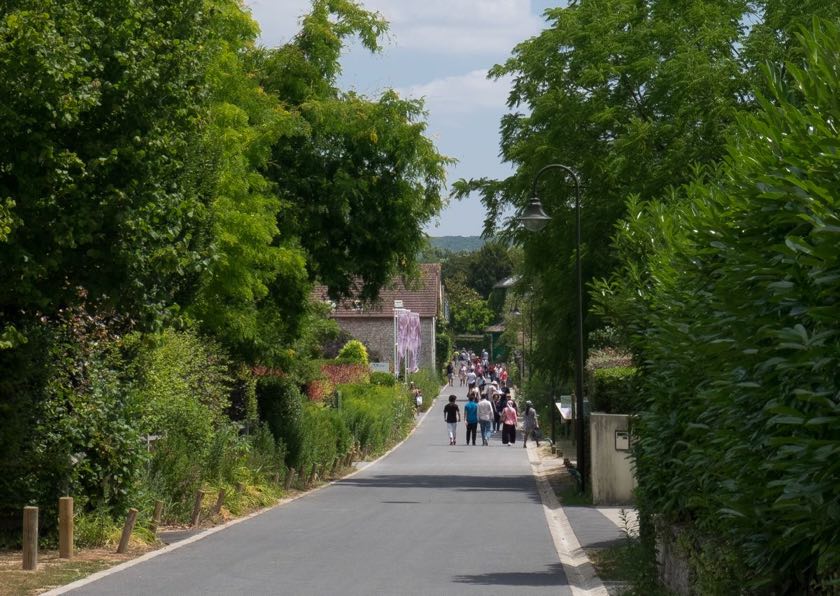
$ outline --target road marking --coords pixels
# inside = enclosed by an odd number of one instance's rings
[[[564,511],[548,481],[541,467],[541,462],[535,448],[528,448],[527,452],[538,487],[549,529],[558,555],[569,583],[572,596],[608,596],[608,592],[598,576],[591,562],[582,548]]]

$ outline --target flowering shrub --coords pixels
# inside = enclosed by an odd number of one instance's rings
[[[320,376],[307,383],[306,392],[309,401],[322,402],[335,391],[336,386],[343,384],[368,383],[370,379],[370,372],[367,366],[359,364],[326,362],[320,365]]]

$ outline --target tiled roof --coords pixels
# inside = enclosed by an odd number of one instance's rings
[[[439,316],[439,310],[442,302],[441,265],[437,263],[419,264],[420,272],[419,279],[415,282],[409,280],[409,289],[405,285],[402,279],[398,278],[381,290],[379,301],[371,306],[359,308],[360,304],[352,299],[346,299],[336,306],[332,316],[336,318],[394,317],[394,300],[402,300],[404,308],[419,314],[423,317]],[[329,300],[326,287],[322,285],[315,285],[311,295],[314,300]]]

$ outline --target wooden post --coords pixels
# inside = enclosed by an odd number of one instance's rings
[[[301,486],[301,488],[305,488],[304,484],[306,480],[305,469],[301,464],[297,470],[296,476],[296,480]]]
[[[32,506],[25,506],[23,513],[23,570],[36,570],[38,562],[38,507]]]
[[[216,516],[220,513],[224,500],[226,492],[222,487],[219,492],[216,502],[213,509],[213,512]]]
[[[65,559],[70,559],[73,555],[74,532],[73,497],[60,497],[59,502],[59,557]]]
[[[273,483],[275,484],[279,484],[280,473],[279,472],[275,472],[273,476]]]
[[[199,522],[200,518],[201,508],[202,503],[205,493],[203,490],[198,490],[195,497],[194,505],[192,513],[191,522],[191,526],[197,526]]]
[[[286,475],[284,483],[284,489],[289,490],[296,475],[296,471],[291,468],[287,468]]]
[[[311,486],[314,481],[316,473],[317,473],[317,464],[313,463],[312,466],[311,471],[306,483],[306,487],[307,487]]]
[[[238,494],[242,494],[244,491],[244,483],[240,482],[237,482],[235,488],[235,492]]]
[[[331,467],[330,476],[335,478],[337,470],[339,466],[341,459],[340,457],[336,456],[333,460],[333,462]]]
[[[160,522],[164,505],[163,501],[159,500],[155,500],[155,506],[154,511],[152,519],[151,528],[152,533],[156,535]]]
[[[122,533],[120,541],[118,546],[117,553],[121,554],[125,553],[128,547],[129,541],[135,525],[138,512],[138,510],[134,508],[130,508],[128,514]]]

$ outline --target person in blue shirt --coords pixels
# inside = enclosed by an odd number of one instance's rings
[[[476,396],[475,391],[470,391],[469,396],[469,401],[464,407],[465,420],[467,429],[466,434],[466,443],[469,444],[476,445],[476,438],[478,422],[478,405],[476,401]]]

